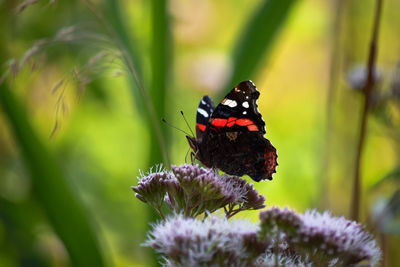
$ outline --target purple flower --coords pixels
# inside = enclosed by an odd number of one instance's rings
[[[282,231],[288,236],[294,236],[302,224],[301,217],[293,210],[289,210],[286,206],[283,210],[278,207],[274,207],[260,212],[260,223],[262,231],[261,232],[262,236],[276,236],[276,231]]]
[[[163,216],[161,209],[164,202],[165,195],[168,190],[172,184],[176,183],[175,179],[172,175],[165,171],[162,171],[161,167],[159,167],[159,171],[154,173],[149,173],[147,176],[143,175],[140,179],[137,186],[130,187],[136,193],[135,195],[138,199],[148,204],[154,208],[159,213],[162,218]]]
[[[264,205],[266,199],[263,195],[259,194],[257,190],[254,189],[253,184],[245,184],[244,188],[245,190],[245,195],[242,208],[248,210],[253,210],[262,209],[266,207],[265,203]]]
[[[139,182],[137,186],[131,186],[132,190],[136,193],[135,196],[141,200],[146,203],[153,204],[157,205],[162,204],[166,190],[165,183],[166,185],[166,180],[173,179],[168,173],[162,172],[158,172],[156,173],[151,173],[147,176],[142,177]]]
[[[234,220],[230,221],[212,216],[206,220],[202,221],[192,218],[187,218],[182,215],[176,215],[156,225],[150,234],[146,244],[156,250],[161,254],[168,259],[169,265],[174,266],[248,266],[259,256],[265,251],[267,245],[257,239],[257,233],[258,227],[245,220]]]
[[[365,231],[364,227],[357,222],[348,220],[343,217],[332,217],[329,212],[320,213],[313,210],[304,213],[301,217],[303,223],[298,232],[296,243],[301,247],[311,249],[319,254],[326,254],[331,263],[348,265],[355,264],[362,261],[369,261],[372,265],[376,265],[379,261],[381,256],[381,252],[371,234]]]
[[[303,214],[299,214],[286,208],[282,210],[274,206],[273,208],[260,212],[261,229],[260,236],[271,240],[270,242],[280,245],[287,245],[289,254],[292,255],[300,255],[303,263],[313,263],[322,266],[342,265],[346,266],[356,264],[362,261],[369,261],[371,265],[375,265],[380,261],[381,253],[373,238],[359,223],[347,220],[343,217],[332,217],[329,212],[319,213],[315,211],[307,211]]]
[[[278,266],[291,267],[309,267],[316,266],[311,263],[306,261],[303,261],[300,256],[296,255],[287,255],[284,253],[274,253],[270,251],[257,258],[256,262],[254,264],[255,267],[274,267]]]
[[[254,189],[253,184],[247,184],[245,180],[235,176],[225,176],[221,179],[226,179],[226,183],[230,184],[234,188],[236,188],[241,191],[242,196],[235,202],[229,203],[225,209],[226,217],[229,218],[233,216],[239,212],[245,210],[254,210],[261,209],[265,207],[265,197],[257,192],[259,191]]]
[[[131,187],[136,193],[136,197],[142,201],[150,205],[157,210],[161,217],[164,217],[162,213],[162,207],[169,207],[170,211],[177,213],[181,212],[186,216],[194,217],[207,212],[211,213],[223,207],[228,218],[243,210],[259,209],[264,207],[265,198],[256,191],[251,184],[246,184],[246,181],[236,176],[218,175],[215,170],[202,168],[197,165],[184,164],[180,166],[171,166],[171,173],[164,170],[143,176],[136,187]]]
[[[185,215],[194,217],[207,211],[212,212],[242,198],[243,192],[241,188],[235,187],[228,180],[223,177],[216,174],[214,170],[210,169],[201,168],[197,165],[184,164],[178,167],[176,166],[172,166],[172,172],[179,183],[184,193],[185,204],[184,213]],[[176,213],[182,210],[175,210]],[[169,199],[171,200],[171,195],[169,195]]]
[[[381,252],[370,234],[357,222],[347,220],[343,217],[332,217],[329,212],[319,213],[315,211],[307,211],[303,214],[299,214],[292,210],[273,207],[260,213],[260,226],[255,225],[243,220],[228,220],[211,216],[206,220],[201,221],[194,218],[186,217],[182,214],[170,218],[154,226],[146,243],[163,255],[168,266],[254,266],[258,267],[279,266],[355,266],[361,262],[369,262],[370,266],[375,265],[379,262]]]

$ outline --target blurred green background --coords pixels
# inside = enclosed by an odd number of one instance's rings
[[[161,117],[189,132],[180,114],[181,109],[194,129],[197,104],[204,94],[211,95],[216,103],[233,85],[251,78],[261,92],[258,105],[266,123],[267,137],[277,149],[279,166],[273,180],[255,184],[256,189],[266,196],[268,206],[288,206],[299,211],[314,208],[349,217],[350,206],[363,95],[348,82],[354,75],[354,68],[366,64],[376,1],[292,1],[288,0],[250,1],[229,0],[113,1],[20,1],[0,0],[0,64],[6,78],[0,88],[0,266],[149,266],[155,264],[155,256],[141,245],[145,239],[149,224],[157,219],[145,204],[136,199],[129,186],[136,185],[140,170],[145,172],[158,163],[183,164],[189,147],[184,134],[161,123]],[[386,0],[383,5],[378,51],[379,80],[369,120],[361,168],[362,176],[361,221],[374,233],[383,247],[386,266],[400,266],[400,256],[394,252],[400,247],[399,205],[400,151],[400,23],[400,1]],[[258,212],[247,212],[237,216],[257,222]]]

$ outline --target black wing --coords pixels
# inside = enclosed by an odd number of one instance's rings
[[[260,94],[253,82],[249,80],[248,81],[244,81],[235,86],[225,97],[216,108],[211,117],[215,120],[211,124],[223,131],[236,131],[246,125],[248,131],[256,131],[265,134],[265,123],[258,109],[257,101]]]
[[[200,102],[197,110],[196,121],[196,135],[197,139],[201,140],[203,136],[209,120],[212,114],[215,109],[215,106],[213,102],[209,96],[203,96],[203,97]]]

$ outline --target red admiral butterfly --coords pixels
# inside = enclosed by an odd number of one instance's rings
[[[226,173],[232,175],[242,176],[246,174],[254,180],[258,182],[265,179],[272,180],[272,175],[276,172],[277,160],[277,155],[276,150],[272,145],[269,140],[264,137],[265,132],[265,124],[258,110],[257,101],[260,94],[253,82],[249,80],[241,82],[229,92],[216,108],[212,100],[208,96],[204,96],[201,100],[197,110],[196,123],[196,134],[197,138],[186,136],[190,146],[193,149],[195,157],[206,166],[220,169]]]

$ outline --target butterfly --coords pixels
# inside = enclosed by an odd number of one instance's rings
[[[201,100],[197,109],[196,122],[196,137],[186,136],[190,147],[193,151],[194,157],[207,167],[219,169],[228,174],[240,176],[247,175],[257,182],[267,179],[272,181],[272,175],[276,172],[277,160],[277,154],[276,150],[269,140],[264,137],[266,133],[265,127],[265,123],[258,109],[257,102],[260,94],[253,82],[249,80],[240,83],[233,88],[222,100],[216,108],[210,97],[204,96]]]

